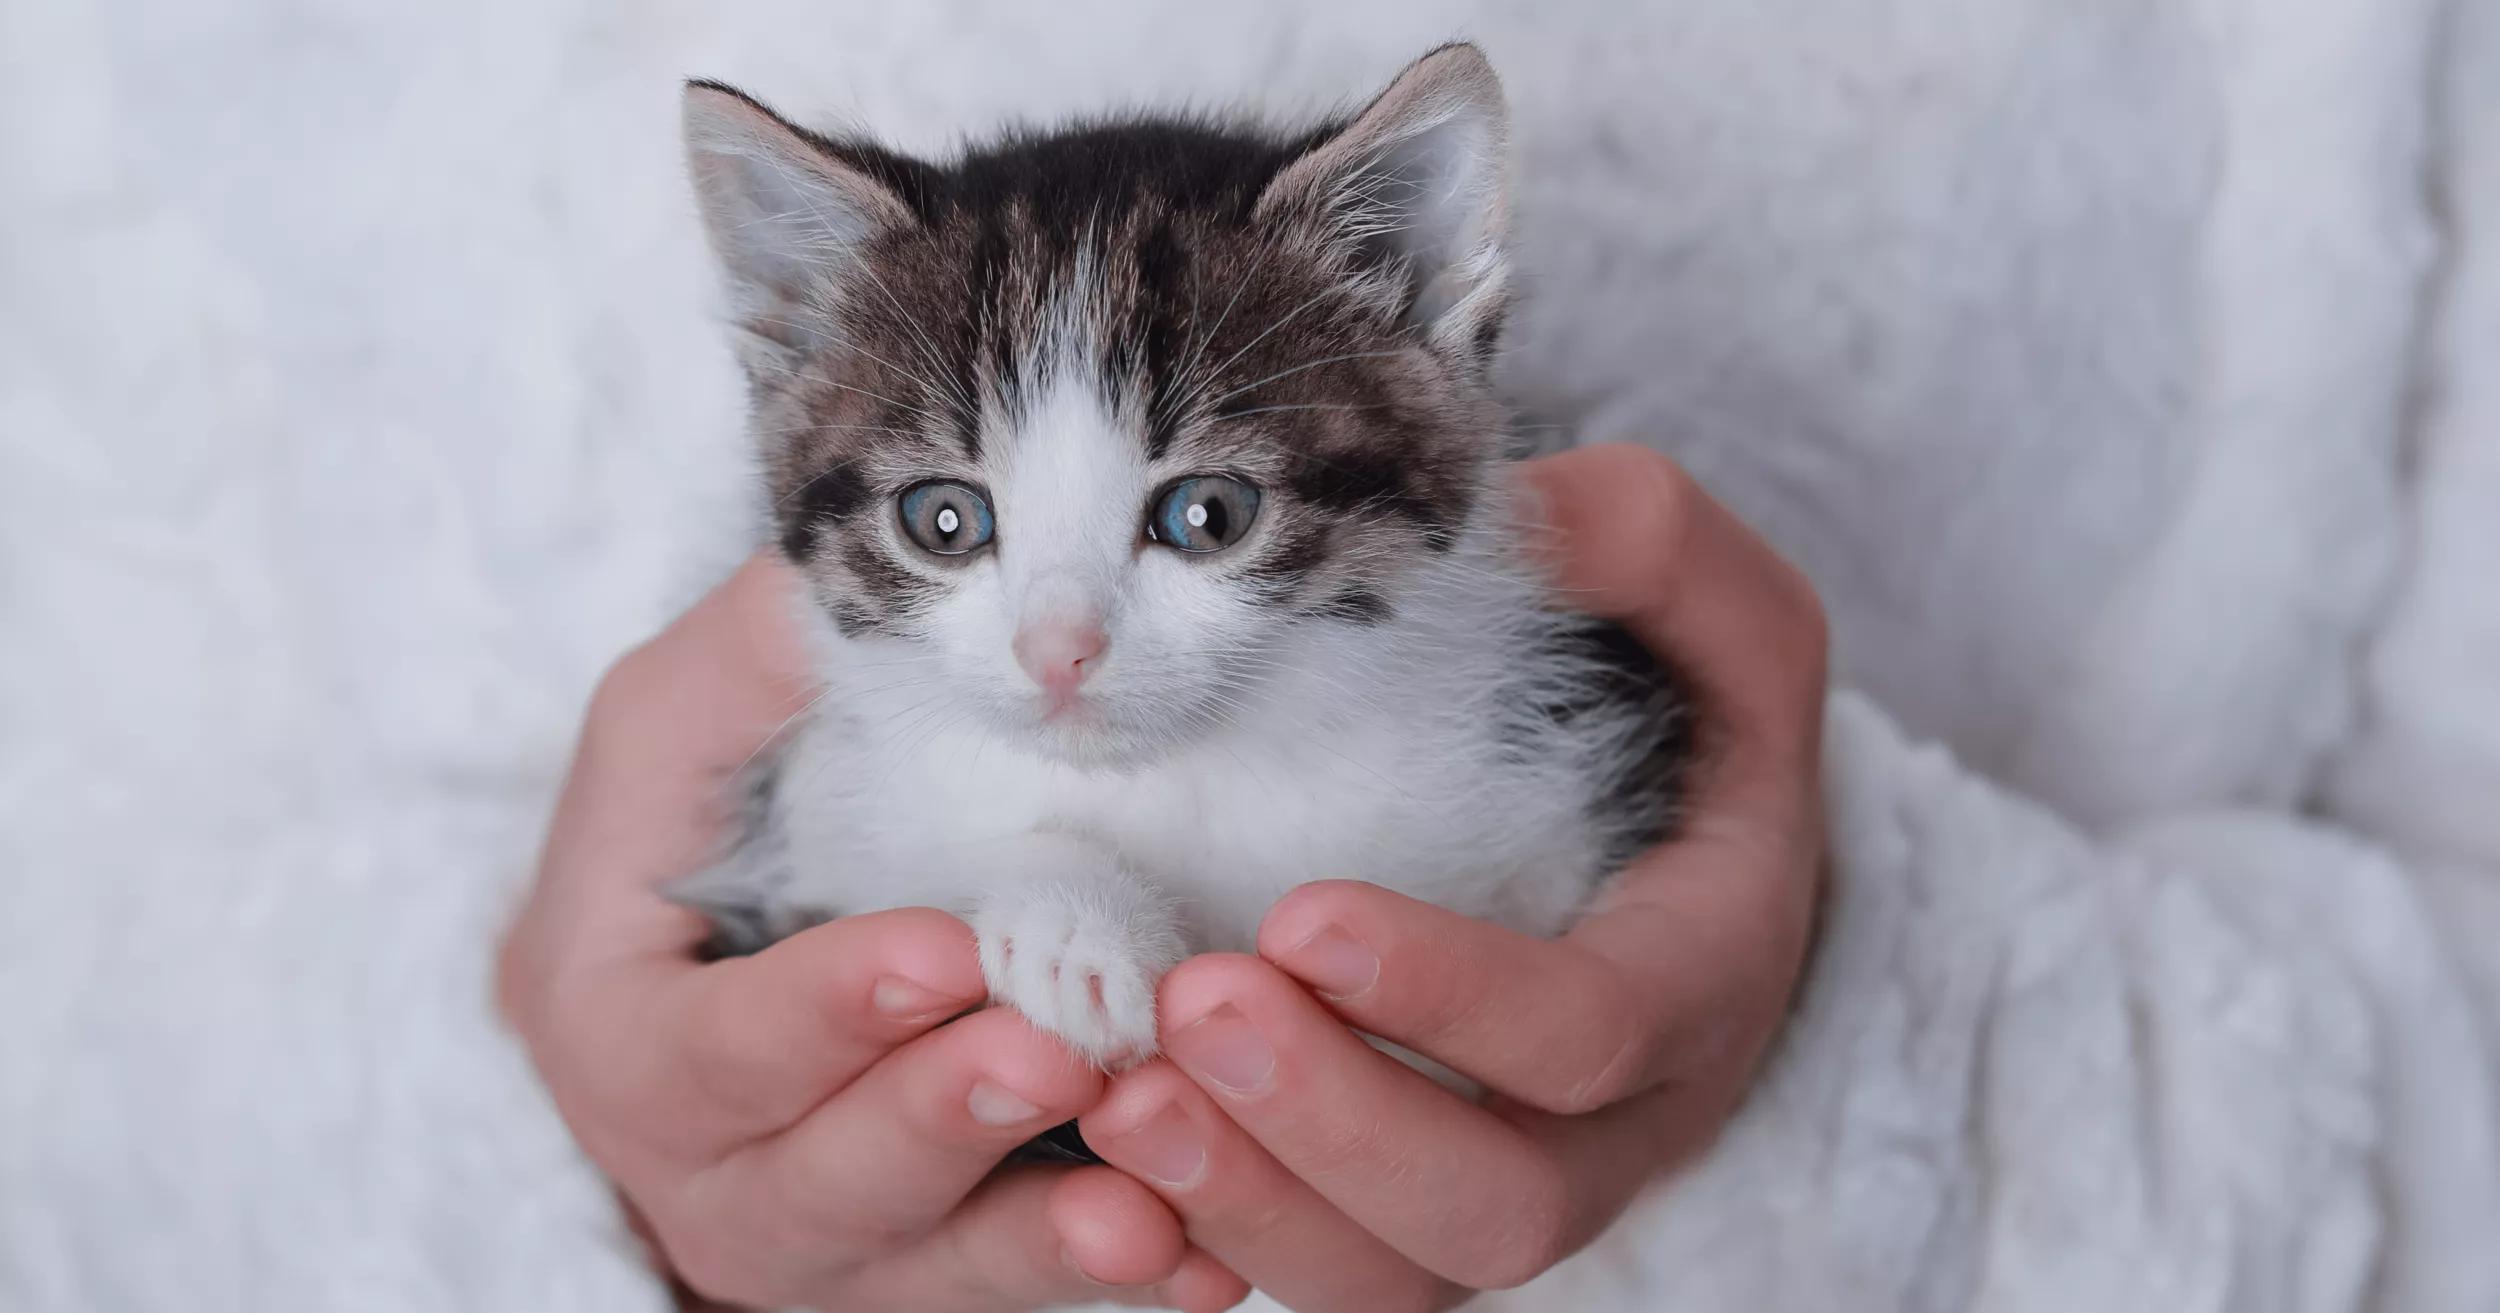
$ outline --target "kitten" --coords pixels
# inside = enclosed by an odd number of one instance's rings
[[[1486,379],[1507,297],[1505,113],[1496,76],[1473,45],[1430,52],[1352,118],[1284,136],[1195,118],[1132,118],[1008,136],[943,165],[796,128],[735,89],[697,81],[685,92],[685,134],[711,242],[725,268],[780,547],[808,581],[806,619],[825,688],[754,783],[746,837],[720,864],[674,891],[715,918],[720,951],[747,951],[835,914],[934,904],[970,921],[992,995],[1106,1067],[1154,1052],[1156,981],[1189,952],[1248,949],[1263,912],[1290,887],[1321,877],[1359,877],[1536,935],[1555,934],[1624,858],[1665,835],[1690,744],[1685,702],[1660,668],[1616,627],[1558,612],[1521,552],[1505,487],[1506,422]]]

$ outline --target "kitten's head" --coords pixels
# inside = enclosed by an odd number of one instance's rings
[[[798,129],[734,89],[697,82],[686,90],[684,130],[711,240],[726,269],[782,546],[843,634],[921,666],[920,688],[1049,755],[1092,764],[1133,763],[1229,723],[1307,643],[1355,644],[1393,624],[1417,577],[1468,530],[1504,439],[1484,378],[1506,300],[1505,114],[1496,77],[1474,46],[1451,45],[1418,60],[1361,112],[1289,139],[1191,120],[1139,119],[1020,134],[942,165]]]

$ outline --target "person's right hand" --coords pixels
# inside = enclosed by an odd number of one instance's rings
[[[992,1170],[1017,1144],[1094,1105],[1103,1078],[1010,1010],[992,1009],[948,1021],[985,997],[970,930],[940,911],[909,909],[834,920],[744,959],[698,963],[705,922],[656,892],[716,850],[734,776],[807,703],[811,683],[790,616],[798,584],[783,565],[758,557],[666,631],[615,665],[594,700],[530,898],[503,946],[498,993],[577,1140],[620,1189],[676,1278],[708,1298],[743,1304],[990,1313],[1093,1300],[1216,1311],[1247,1295],[1241,1279],[1186,1242],[1170,1208],[1133,1178],[1106,1167]]]

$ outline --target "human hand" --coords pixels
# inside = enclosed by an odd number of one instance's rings
[[[986,996],[970,930],[936,910],[910,909],[846,918],[806,931],[749,958],[698,964],[706,923],[656,892],[703,863],[726,829],[733,777],[809,700],[810,678],[789,612],[799,586],[786,567],[760,557],[608,674],[594,699],[531,896],[503,946],[498,993],[577,1140],[620,1189],[677,1276],[702,1295],[738,1304],[997,1312],[1092,1300],[1210,1310],[1229,1307],[1247,1292],[1238,1278],[1186,1243],[1171,1210],[1135,1180],[1107,1167],[992,1169],[1017,1144],[1095,1103],[1103,1078],[1008,1009],[948,1020]]]
[[[1332,880],[1295,889],[1266,915],[1254,955],[1202,955],[1171,972],[1160,991],[1166,1058],[1123,1075],[1080,1127],[1107,1162],[1152,1184],[1200,1246],[1278,1301],[1309,1313],[1449,1308],[1477,1289],[1514,1286],[1537,1276],[1601,1232],[1655,1174],[1700,1152],[1733,1112],[1785,1014],[1803,966],[1824,855],[1818,760],[1827,646],[1822,613],[1806,580],[1669,461],[1639,448],[1584,448],[1523,467],[1550,533],[1558,582],[1576,607],[1616,618],[1685,674],[1702,702],[1704,753],[1679,835],[1623,870],[1590,913],[1560,940],[1536,940],[1365,884]],[[1403,1044],[1479,1081],[1490,1093],[1479,1107],[1365,1044],[1349,1026]]]

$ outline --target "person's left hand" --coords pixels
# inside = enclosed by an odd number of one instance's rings
[[[1523,467],[1552,533],[1557,578],[1578,607],[1619,619],[1698,688],[1707,750],[1678,836],[1621,872],[1597,907],[1561,940],[1536,940],[1365,884],[1333,880],[1296,889],[1264,918],[1254,955],[1201,955],[1168,975],[1159,997],[1166,1057],[1122,1076],[1080,1127],[1108,1163],[1149,1184],[1182,1219],[1191,1240],[1260,1290],[1305,1313],[1447,1308],[1477,1289],[1515,1286],[1538,1275],[1598,1234],[1658,1172],[1699,1152],[1733,1112],[1789,1005],[1809,938],[1823,852],[1818,777],[1826,642],[1821,611],[1803,578],[1667,460],[1636,448],[1587,448]],[[1407,1046],[1480,1082],[1491,1094],[1479,1107],[1365,1043],[1354,1028]]]

